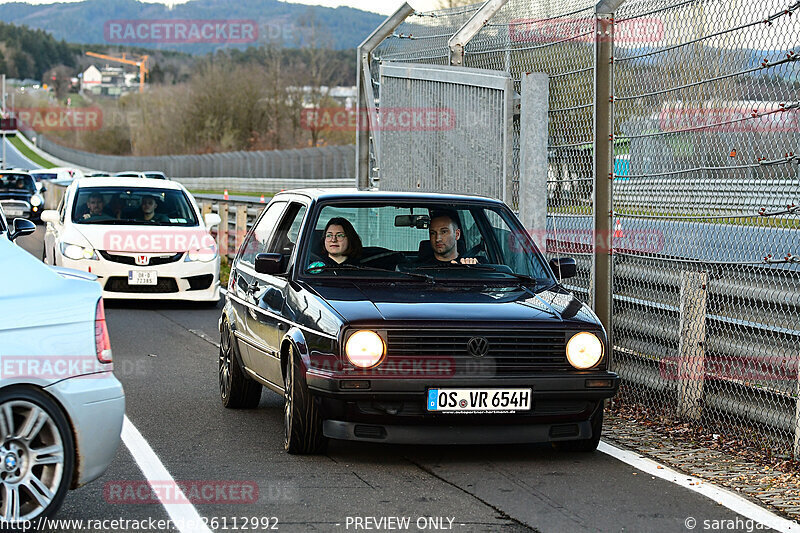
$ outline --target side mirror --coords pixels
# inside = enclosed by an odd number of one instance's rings
[[[43,183],[39,191],[41,193],[43,193],[47,191],[47,190],[46,186],[44,186]]]
[[[13,220],[12,230],[9,234],[9,239],[13,241],[18,237],[31,234],[35,232],[36,228],[35,224],[29,220],[20,218],[17,218]]]
[[[218,214],[214,213],[208,213],[204,215],[205,224],[208,228],[221,224],[221,218]]]
[[[58,222],[60,217],[56,210],[44,210],[41,214],[41,220],[46,223],[54,223],[54,224]]]
[[[261,253],[256,255],[255,260],[255,271],[260,274],[264,274],[275,275],[285,273],[284,257],[282,254],[274,253]]]
[[[558,279],[565,279],[575,277],[577,274],[577,269],[575,259],[566,257],[566,258],[553,259],[548,263]]]

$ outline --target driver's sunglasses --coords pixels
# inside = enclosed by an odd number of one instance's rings
[[[328,240],[333,240],[334,236],[337,240],[341,240],[345,238],[346,238],[346,234],[341,232],[336,234],[330,233],[326,233],[325,235],[325,239]]]

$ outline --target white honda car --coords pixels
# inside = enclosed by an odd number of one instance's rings
[[[68,187],[58,210],[43,211],[42,218],[47,224],[44,248],[45,263],[86,271],[97,276],[105,299],[163,299],[214,302],[219,301],[219,275],[220,261],[216,246],[209,230],[221,221],[216,213],[202,216],[194,199],[182,185],[177,182],[145,178],[103,177],[76,180]]]

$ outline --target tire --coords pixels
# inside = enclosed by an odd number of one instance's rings
[[[12,388],[0,392],[0,512],[11,511],[6,520],[14,522],[52,516],[60,507],[73,480],[75,452],[74,438],[68,422],[59,405],[44,393],[32,388]]]
[[[236,353],[232,333],[226,320],[224,320],[221,335],[218,372],[219,376],[220,395],[223,406],[230,409],[252,409],[257,407],[260,401],[262,386],[247,376],[242,368]]]
[[[601,399],[601,404],[591,420],[592,437],[588,439],[584,439],[569,441],[561,441],[552,443],[554,448],[561,451],[576,452],[592,452],[596,450],[599,444],[602,431],[604,406]]]
[[[285,380],[284,395],[284,448],[290,454],[318,454],[325,451],[328,439],[323,436],[321,418],[318,405],[310,394],[306,382],[300,359],[293,346],[289,346],[289,350]]]

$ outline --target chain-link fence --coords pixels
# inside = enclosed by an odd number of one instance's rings
[[[509,0],[465,47],[463,66],[509,72],[519,94],[521,77],[528,71],[549,74],[548,207],[548,255],[568,252],[578,260],[579,274],[568,286],[585,299],[590,297],[592,261],[597,241],[614,238],[613,320],[614,368],[625,378],[620,398],[674,419],[686,419],[732,437],[748,437],[781,454],[800,456],[800,403],[798,399],[798,365],[800,361],[800,157],[800,26],[797,21],[800,3],[774,0],[722,3],[706,0],[629,0],[615,11],[613,35],[597,31],[595,3],[581,0]],[[450,65],[448,40],[482,7],[477,5],[411,15],[373,52],[370,72],[376,99],[383,61]],[[613,180],[613,235],[594,236],[594,183],[601,178]],[[595,112],[605,97],[594,94],[597,74],[612,76],[613,137],[595,139]],[[511,179],[519,183],[519,114],[514,119],[514,155]],[[597,50],[604,39],[613,39],[613,60],[597,65]],[[613,150],[611,169],[595,168],[596,151]]]

